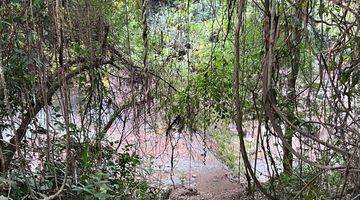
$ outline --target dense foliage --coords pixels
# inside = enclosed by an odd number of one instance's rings
[[[140,136],[144,130],[160,130],[169,139],[174,132],[196,134],[217,144],[217,155],[232,169],[247,178],[249,193],[257,191],[253,198],[288,199],[292,198],[313,199],[358,198],[360,193],[360,135],[359,131],[360,69],[359,5],[356,0],[343,1],[273,0],[200,0],[117,0],[1,0],[0,5],[0,165],[1,172],[0,194],[13,199],[148,199],[161,198],[161,192],[153,188],[142,175],[142,160],[136,144],[124,144],[125,135]],[[267,184],[259,184],[255,168],[250,161],[249,146],[243,138],[250,134],[245,125],[250,122],[258,125],[252,134],[256,143],[255,155],[262,148],[270,176]],[[277,161],[270,149],[273,145],[277,146],[282,157]],[[115,126],[120,139],[110,138]],[[236,135],[227,128],[231,124],[236,124]],[[235,141],[240,150],[233,151],[230,147]]]

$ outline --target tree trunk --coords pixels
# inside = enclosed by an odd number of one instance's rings
[[[249,191],[251,188],[250,174],[252,179],[253,178],[256,185],[263,194],[269,199],[275,199],[263,188],[261,184],[257,178],[251,166],[246,149],[244,139],[245,132],[242,127],[243,117],[242,103],[240,99],[239,92],[239,86],[240,82],[239,80],[240,58],[240,45],[239,43],[240,31],[242,23],[242,15],[244,8],[245,0],[239,0],[238,5],[238,12],[237,23],[235,31],[235,39],[234,43],[235,59],[233,73],[233,90],[235,110],[235,114],[234,118],[238,134],[240,146],[240,151],[242,159],[243,159],[246,171],[246,177],[249,183]]]
[[[296,120],[295,114],[296,108],[296,82],[298,75],[300,66],[300,54],[301,32],[302,10],[302,6],[303,0],[299,1],[296,1],[296,6],[294,15],[294,19],[292,20],[291,24],[293,24],[289,33],[292,34],[292,40],[288,43],[288,47],[290,51],[290,55],[291,59],[290,64],[291,68],[290,73],[288,76],[287,93],[287,99],[288,103],[286,111],[287,118],[294,124]],[[293,156],[289,149],[283,144],[283,163],[284,173],[291,174],[293,166]],[[294,130],[288,125],[286,125],[285,132],[285,138],[287,142],[291,145],[293,140]]]
[[[18,139],[19,144],[25,136],[28,127],[32,121],[37,115],[44,106],[44,101],[42,97],[42,92],[38,91],[36,100],[33,106],[29,107],[25,113],[22,117],[22,120],[18,128],[16,129],[15,134],[10,140],[8,144],[3,143],[5,142],[0,142],[1,147],[4,154],[4,163],[0,162],[0,166],[4,166],[3,172],[7,170],[15,154],[16,148],[16,139]],[[49,78],[47,82],[48,88],[47,90],[48,92],[46,96],[48,98],[47,102],[51,102],[51,100],[56,91],[61,87],[60,83],[59,76],[61,69],[59,69]],[[86,59],[80,58],[73,61],[70,61],[64,65],[69,66],[69,67],[75,64],[83,64],[83,65],[74,70],[68,72],[65,76],[66,81],[71,79],[88,68],[91,65],[85,65]],[[100,59],[94,59],[94,63],[100,63],[105,64],[110,61],[99,58]]]

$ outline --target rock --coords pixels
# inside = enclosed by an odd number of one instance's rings
[[[172,187],[163,187],[162,189],[161,187],[160,198],[161,200],[165,200],[169,199],[171,194],[173,190]]]
[[[184,195],[189,196],[194,196],[198,194],[198,192],[196,188],[192,187],[185,187],[185,193],[183,193]]]
[[[181,187],[175,188],[170,195],[170,198],[168,199],[175,200],[182,200],[189,199],[189,197],[191,197],[199,195],[199,194],[196,188],[192,187],[188,187],[182,186]]]

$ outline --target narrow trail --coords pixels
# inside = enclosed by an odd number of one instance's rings
[[[162,149],[161,147],[165,147],[166,141],[156,138],[158,142],[158,149],[152,148],[154,152],[153,166],[154,170],[150,177],[151,182],[156,182],[160,185],[166,185],[171,188],[173,188],[169,199],[178,200],[183,200],[187,199],[194,200],[215,200],[219,199],[226,200],[239,199],[239,196],[245,193],[245,185],[239,182],[245,182],[244,180],[240,181],[233,179],[230,171],[210,150],[212,145],[208,142],[206,152],[204,152],[204,143],[198,138],[193,139],[190,143],[187,135],[178,135],[178,141],[174,150],[173,169],[171,169],[171,148]],[[149,154],[152,150],[144,147],[143,151]],[[145,146],[146,142],[142,141],[140,144]],[[146,147],[152,147],[154,146],[148,145]]]
[[[232,179],[230,170],[222,163],[210,152],[208,152],[208,159],[204,163],[198,160],[194,159],[192,162],[192,167],[189,176],[191,176],[189,181],[181,185],[178,185],[175,190],[171,193],[170,199],[176,200],[191,199],[197,200],[208,199],[212,199],[214,200],[219,199],[228,200],[235,199],[239,199],[240,195],[244,193],[245,186],[237,180]],[[179,172],[182,170],[178,168],[177,171]]]
[[[246,182],[244,177],[237,178],[233,178],[229,169],[211,150],[218,148],[210,140],[204,141],[199,136],[195,136],[191,139],[188,133],[174,133],[171,140],[159,131],[159,133],[149,132],[145,133],[141,133],[135,136],[129,136],[125,139],[125,143],[130,144],[135,144],[138,153],[144,160],[142,168],[147,172],[143,175],[149,182],[157,188],[171,188],[170,199],[177,200],[193,199],[196,200],[218,200],[216,199],[226,200],[239,199],[246,194]],[[261,182],[267,181],[267,175],[266,164],[263,158],[261,150],[259,150],[259,156],[257,162],[257,173]],[[253,155],[255,145],[253,145],[255,139],[250,136],[246,139],[251,146],[248,149],[249,153]],[[253,156],[249,156],[252,164],[254,161]],[[235,149],[238,145],[238,143],[233,143]],[[173,162],[173,167],[170,166]]]
[[[245,190],[245,186],[241,184],[237,181],[233,180],[229,176],[229,171],[220,166],[216,166],[211,170],[203,170],[199,172],[194,181],[196,185],[195,189],[197,190],[197,194],[192,196],[182,196],[185,198],[181,198],[181,195],[177,194],[176,189],[173,194],[175,194],[172,199],[222,199],[224,200],[239,199],[242,194],[243,194]]]

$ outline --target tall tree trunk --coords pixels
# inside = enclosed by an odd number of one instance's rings
[[[239,92],[239,86],[240,82],[239,80],[240,58],[240,32],[242,24],[242,16],[244,8],[244,0],[239,0],[238,7],[237,22],[234,35],[234,46],[235,58],[233,76],[233,87],[234,99],[234,103],[236,110],[235,120],[237,128],[239,140],[240,142],[240,148],[241,154],[243,154],[244,144],[244,139],[243,139],[245,134],[241,127],[242,125],[243,112],[242,109],[242,103],[240,99]],[[245,174],[248,184],[249,194],[251,191],[251,179],[249,175],[248,170],[246,170]]]
[[[235,53],[235,59],[233,73],[233,90],[235,110],[235,114],[234,118],[238,134],[240,146],[240,151],[242,159],[243,159],[246,171],[246,177],[249,183],[249,190],[251,186],[250,175],[252,179],[253,178],[256,185],[263,194],[269,199],[275,199],[262,187],[253,170],[250,163],[246,149],[244,139],[245,132],[242,127],[243,117],[243,111],[242,109],[243,105],[240,99],[239,92],[239,86],[240,82],[239,80],[240,58],[240,44],[239,40],[240,36],[240,31],[242,24],[242,15],[244,8],[245,0],[238,0],[238,8],[237,23],[235,31],[234,49]]]
[[[294,124],[296,120],[295,114],[296,108],[296,82],[298,75],[300,66],[300,52],[301,34],[302,8],[303,0],[296,1],[294,17],[291,23],[291,31],[288,32],[292,35],[292,40],[288,43],[288,47],[290,51],[290,58],[291,56],[290,64],[291,68],[290,73],[288,76],[287,90],[287,99],[288,103],[286,111],[287,118]],[[293,156],[289,149],[283,144],[283,163],[284,173],[291,174],[293,166]],[[286,125],[285,136],[286,141],[291,145],[293,140],[294,130],[288,125]]]

